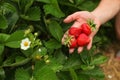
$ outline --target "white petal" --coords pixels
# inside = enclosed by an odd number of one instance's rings
[[[26,50],[31,47],[30,46],[31,40],[30,42],[29,38],[26,38],[22,40],[20,46],[21,44],[21,49]],[[28,46],[23,45],[25,44],[23,43],[28,42]]]

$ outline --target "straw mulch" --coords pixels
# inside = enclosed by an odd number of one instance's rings
[[[104,72],[105,74],[105,80],[120,80],[120,58],[116,58],[116,54],[115,54],[118,48],[119,50],[120,48],[119,46],[112,46],[111,48],[107,49],[109,51],[105,52],[105,56],[107,56],[109,58],[108,61],[100,66]]]

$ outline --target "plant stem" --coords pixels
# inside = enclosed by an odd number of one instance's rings
[[[26,58],[28,59],[23,60],[20,62],[15,63],[8,65],[8,64],[0,66],[0,68],[3,67],[13,67],[23,65],[27,63],[32,59],[30,58]]]

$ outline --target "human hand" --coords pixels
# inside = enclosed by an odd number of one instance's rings
[[[66,18],[64,20],[65,23],[69,23],[74,21],[74,24],[70,27],[78,27],[82,25],[82,24],[87,22],[88,19],[90,19],[94,21],[94,24],[96,24],[94,32],[93,30],[92,33],[89,35],[90,41],[88,45],[87,44],[87,48],[89,51],[92,46],[92,42],[93,38],[99,29],[100,25],[100,23],[98,19],[90,12],[86,11],[78,11],[80,12],[76,12],[70,15]],[[67,37],[68,31],[69,30],[67,30],[62,39],[62,43],[63,45],[66,37]],[[79,46],[78,49],[78,53],[82,52],[82,51],[84,47]],[[74,48],[70,48],[69,50],[69,54],[70,53],[74,52]]]

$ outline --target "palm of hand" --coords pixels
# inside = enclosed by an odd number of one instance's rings
[[[92,40],[94,36],[97,32],[99,28],[100,24],[99,21],[95,18],[96,17],[89,12],[87,11],[78,11],[80,12],[76,12],[70,15],[66,18],[64,20],[65,23],[69,23],[74,21],[74,25],[73,23],[72,27],[78,27],[82,25],[83,23],[87,23],[88,18],[89,19],[93,20],[96,25],[96,29],[91,33],[89,37],[90,37],[90,42],[87,46],[88,51],[92,46]],[[66,37],[66,35],[68,32],[67,30],[62,39],[62,41],[63,45],[64,43],[64,41]],[[78,47],[78,53],[80,53],[83,49],[85,47]],[[74,50],[74,48],[70,48],[69,51],[71,54]]]

